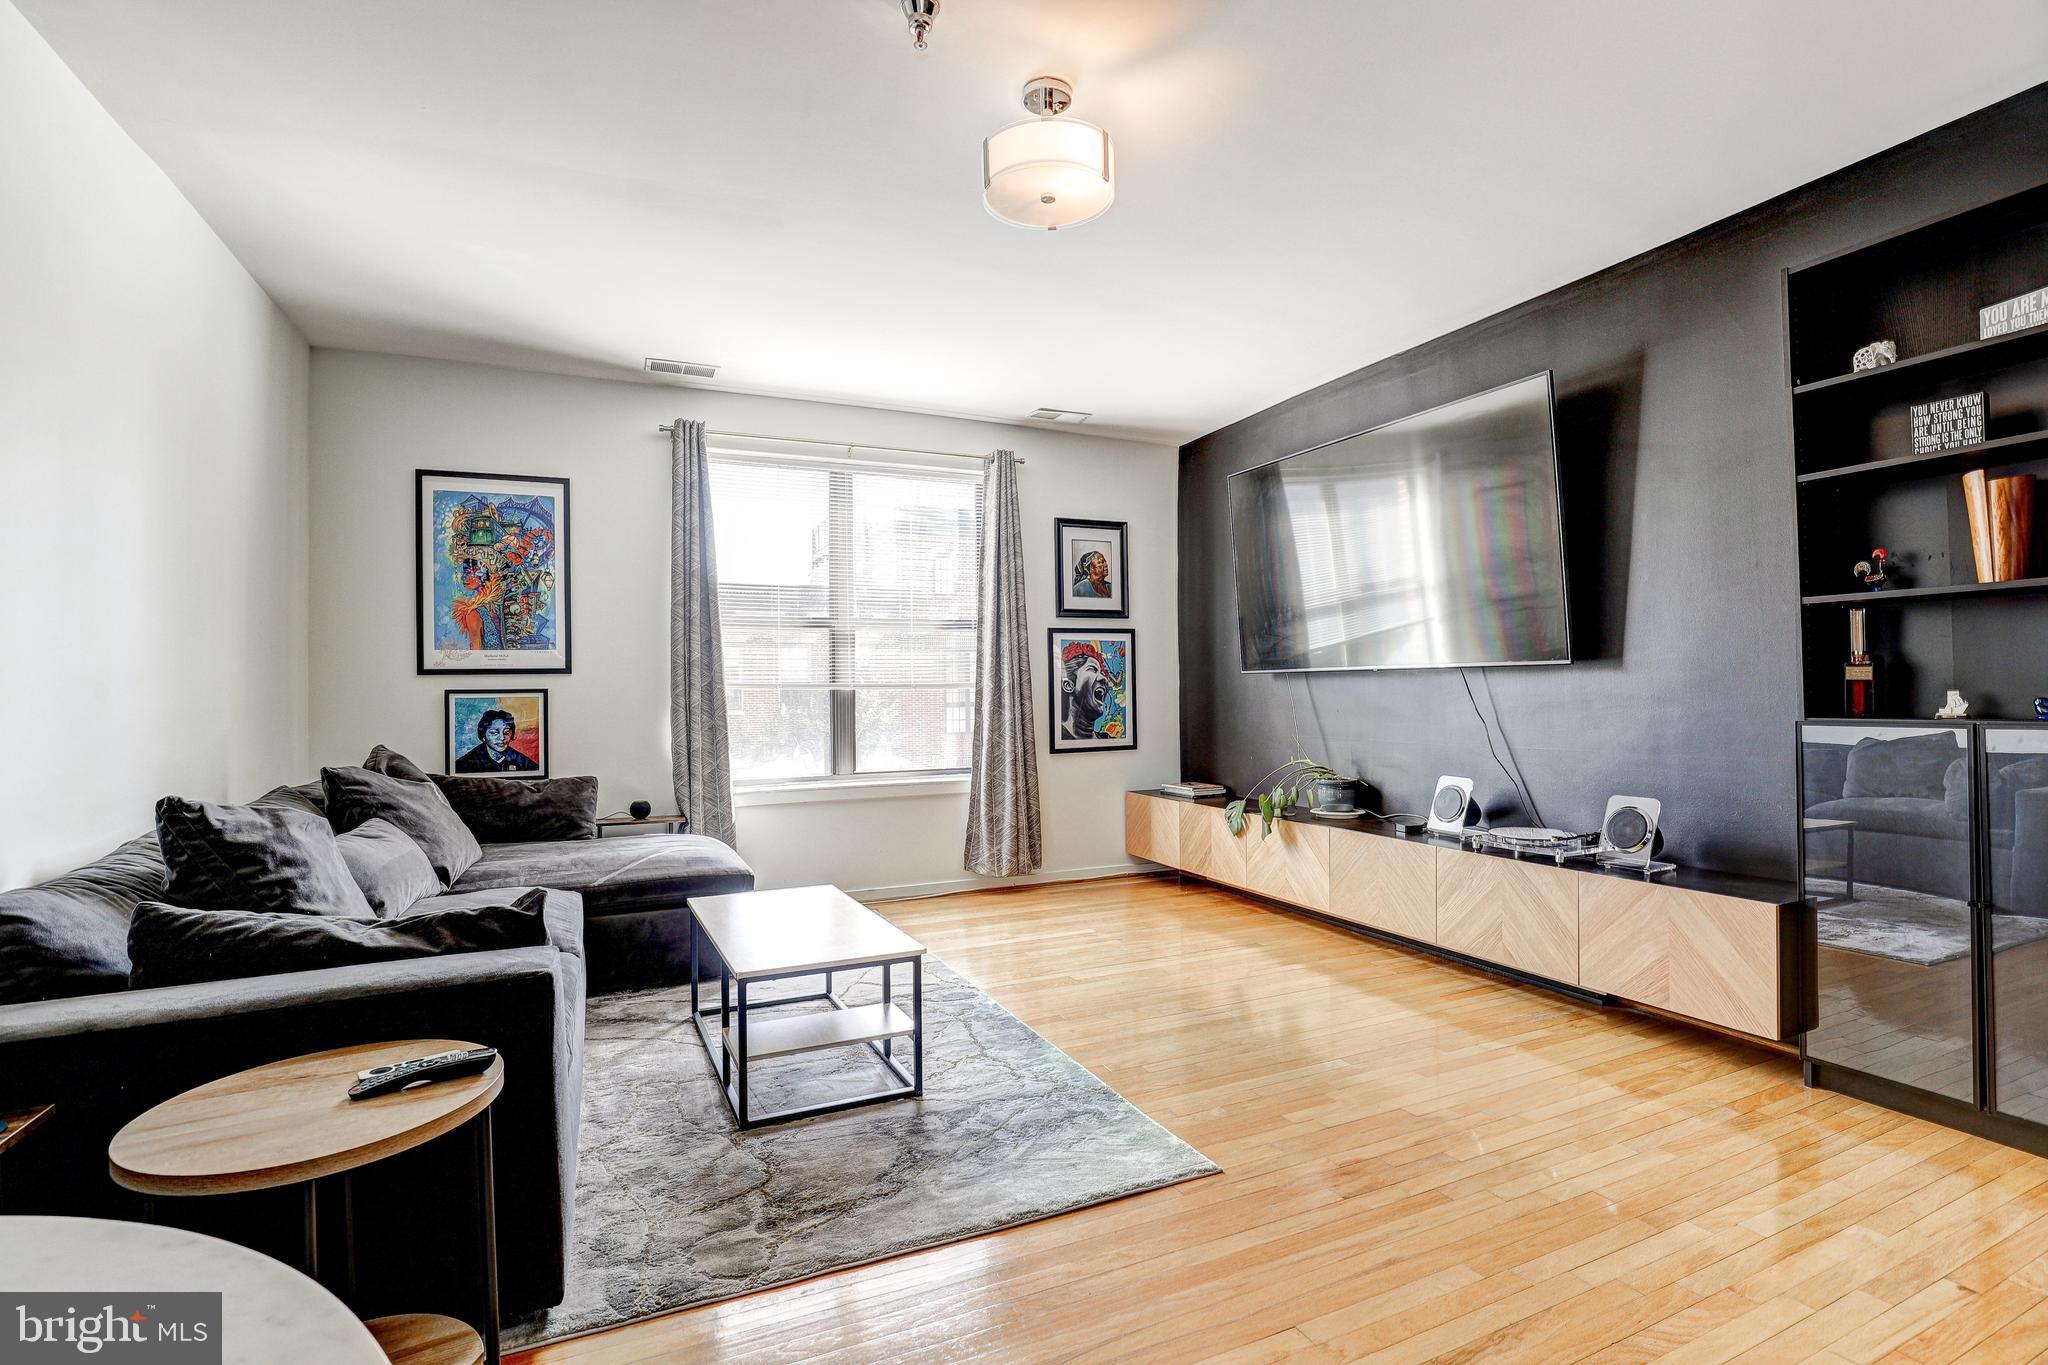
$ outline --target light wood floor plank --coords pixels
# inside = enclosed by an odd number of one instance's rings
[[[658,1360],[754,1361],[1095,1360],[1252,1362],[1386,1360],[2004,1361],[2048,1354],[2048,1161],[1801,1085],[1793,1059],[1640,1014],[1599,1009],[1361,936],[1218,888],[1140,877],[884,904],[881,911],[1155,1118],[1225,1166],[1225,1175],[531,1352],[528,1365],[631,1365]]]

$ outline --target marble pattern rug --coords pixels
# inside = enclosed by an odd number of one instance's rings
[[[924,1096],[739,1133],[689,1018],[687,986],[601,997],[590,1000],[574,1241],[565,1300],[546,1315],[506,1328],[505,1349],[521,1348],[969,1237],[1214,1173],[1220,1170],[936,958],[926,958]],[[757,1063],[750,1078],[757,1113],[895,1084],[867,1048],[846,1048]],[[878,971],[836,981],[852,1005],[879,1000]],[[897,968],[896,1000],[908,1007],[908,970]],[[813,979],[783,985],[785,995],[818,989]],[[784,1006],[774,1014],[826,1008],[815,1003]]]

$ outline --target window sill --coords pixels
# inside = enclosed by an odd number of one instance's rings
[[[736,808],[773,805],[889,799],[965,794],[969,787],[967,774],[940,775],[893,778],[855,778],[830,781],[776,783],[734,788],[734,804]]]

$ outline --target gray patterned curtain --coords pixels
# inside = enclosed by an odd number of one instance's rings
[[[999,451],[990,459],[984,478],[984,535],[980,560],[971,771],[964,860],[966,870],[985,876],[1013,876],[1037,870],[1043,859],[1026,613],[1021,525],[1017,487],[1017,459],[1011,451]]]
[[[691,831],[735,844],[726,702],[720,633],[719,594],[704,422],[676,419],[672,437],[672,486],[670,664],[671,759],[674,790],[679,810],[689,817]]]

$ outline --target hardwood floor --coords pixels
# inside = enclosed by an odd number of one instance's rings
[[[1192,882],[1126,878],[896,903],[881,910],[1120,1092],[1224,1167],[1225,1174],[977,1239],[544,1348],[521,1359],[553,1365],[616,1365],[649,1360],[1576,1360],[2048,1360],[2048,1161],[1828,1093],[1802,1089],[1793,1060],[1646,1016],[1586,1007]]]

